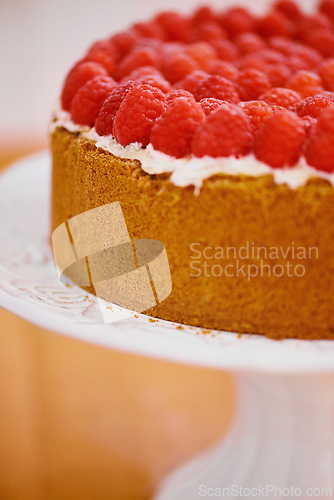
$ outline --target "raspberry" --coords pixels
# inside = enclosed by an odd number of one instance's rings
[[[234,65],[228,62],[219,60],[216,60],[212,62],[208,68],[208,72],[211,74],[219,75],[231,81],[233,81],[237,78],[238,72],[238,71]]]
[[[288,67],[285,63],[277,63],[275,64],[268,64],[264,70],[264,71],[273,87],[279,87],[284,86],[291,75],[291,72]]]
[[[313,117],[309,116],[304,116],[306,117],[302,118],[303,124],[306,134],[307,137],[309,137],[314,128],[317,123],[317,119]]]
[[[264,40],[258,35],[254,33],[245,32],[240,34],[235,37],[234,41],[240,51],[242,55],[246,55],[255,53],[266,48],[266,44]]]
[[[322,83],[325,89],[330,91],[334,91],[334,59],[328,59],[324,61],[323,62],[318,69],[318,73],[322,81]]]
[[[118,52],[118,59],[122,58],[128,54],[135,46],[138,42],[140,37],[134,30],[129,30],[120,32],[112,36],[109,40]]]
[[[134,70],[143,66],[148,66],[159,67],[159,57],[155,49],[151,47],[137,47],[130,52],[121,62],[118,67],[115,71],[114,75],[117,80],[120,80],[131,73]]]
[[[166,93],[170,92],[172,88],[169,82],[161,75],[156,75],[152,74],[154,75],[149,75],[143,76],[137,80],[138,82],[139,83],[144,84],[148,84],[159,89],[163,92]]]
[[[190,44],[186,45],[184,49],[185,53],[189,56],[195,61],[196,61],[199,66],[199,68],[206,71],[209,66],[216,58],[216,52],[212,46],[205,42],[197,42]]]
[[[238,59],[239,55],[239,51],[236,45],[230,41],[228,40],[218,40],[211,43],[211,44],[215,50],[219,59],[226,61],[235,61]]]
[[[241,7],[235,7],[229,9],[222,17],[222,25],[231,38],[241,33],[253,31],[255,24],[254,18],[251,13],[247,10]]]
[[[218,99],[210,98],[207,98],[200,100],[199,103],[207,117],[210,114],[216,109],[222,105],[225,101],[223,101]]]
[[[274,8],[280,11],[284,14],[290,19],[294,20],[300,18],[302,14],[300,9],[299,7],[294,1],[290,0],[279,0],[274,3]]]
[[[307,69],[312,70],[312,69],[320,64],[322,60],[322,57],[318,51],[311,47],[305,46],[298,44],[294,44],[293,51],[294,55],[301,59],[304,63],[305,65],[305,69]]]
[[[179,97],[172,101],[162,115],[156,121],[151,131],[150,137],[150,141],[154,148],[167,154],[179,158],[186,156],[191,153],[191,145],[193,137],[200,123],[205,120],[205,115],[200,105],[196,103],[194,99],[191,100],[184,97]]]
[[[294,35],[294,27],[290,20],[281,11],[277,10],[272,10],[266,15],[258,20],[257,25],[257,30],[260,35],[265,38],[268,38],[272,36],[281,36],[285,37],[290,38]]]
[[[241,102],[237,105],[242,108],[249,118],[251,126],[254,136],[260,131],[266,119],[273,115],[273,111],[271,108],[266,102],[259,100],[253,101]]]
[[[321,84],[321,80],[319,76],[312,72],[303,70],[296,73],[290,79],[286,84],[286,87],[296,91],[300,94],[302,98],[316,95],[322,92],[323,88]]]
[[[319,9],[322,13],[326,15],[331,22],[334,23],[334,0],[322,0],[319,5]]]
[[[233,155],[237,157],[248,154],[252,144],[253,138],[249,119],[244,111],[237,106],[231,105],[227,103],[223,103],[219,108],[214,111],[207,117],[206,121],[199,125],[194,137],[192,146],[194,155],[198,157],[202,157],[208,155],[214,157],[225,157]]]
[[[119,108],[123,100],[126,96],[133,88],[137,86],[136,82],[130,81],[126,81],[116,87],[108,98],[104,102],[102,106],[98,116],[95,122],[95,126],[96,132],[100,135],[113,135],[113,125],[114,119]]]
[[[123,100],[115,116],[113,127],[113,135],[120,144],[124,146],[136,142],[140,143],[145,147],[149,142],[149,135],[156,119],[163,113],[166,108],[166,100],[165,96],[160,90],[149,85],[139,85],[131,90]]]
[[[296,92],[290,89],[283,88],[277,87],[279,88],[274,88],[268,91],[259,98],[269,104],[281,106],[287,109],[291,109],[294,105],[301,101],[301,96]]]
[[[118,84],[110,77],[106,76],[98,76],[93,79],[88,81],[84,86],[79,89],[74,98],[71,105],[70,111],[72,119],[75,123],[82,125],[93,126],[101,108],[103,103],[112,92]]]
[[[193,58],[189,56],[185,53],[181,51],[167,51],[162,57],[162,72],[165,77],[170,83],[174,84],[185,78],[189,74],[198,69],[198,64]]]
[[[108,75],[105,68],[99,64],[92,62],[85,62],[74,66],[74,68],[70,71],[65,80],[61,96],[62,109],[69,111],[71,106],[72,101],[74,97],[78,90],[90,80],[98,76]]]
[[[175,88],[179,89],[180,88],[185,90],[193,94],[201,81],[206,79],[209,75],[209,74],[200,70],[196,70],[188,75],[182,80],[175,85]]]
[[[121,83],[128,80],[132,80],[134,81],[139,80],[143,77],[155,75],[162,76],[162,75],[158,69],[152,66],[143,66],[131,71],[128,75],[121,79]]]
[[[235,87],[240,97],[240,100],[245,101],[253,100],[257,99],[259,95],[267,91],[271,86],[268,78],[265,74],[260,71],[256,69],[251,68],[249,69],[245,69],[240,72],[236,79]]]
[[[110,75],[114,71],[117,57],[117,52],[113,45],[108,41],[98,41],[93,44],[88,51],[85,57],[84,56],[84,61],[92,61],[101,64],[106,70]]]
[[[200,82],[194,92],[195,99],[199,101],[202,99],[210,97],[226,101],[230,103],[236,103],[240,101],[238,94],[233,84],[228,80],[218,75],[211,75]]]
[[[173,90],[166,95],[167,103],[169,103],[176,99],[176,98],[183,97],[188,99],[193,100],[194,98],[193,94],[185,90],[181,89],[175,89],[177,90]]]
[[[217,20],[217,15],[212,9],[212,8],[207,5],[204,5],[199,7],[194,11],[191,20],[194,25]]]
[[[226,33],[220,25],[215,21],[208,21],[197,25],[193,30],[191,38],[194,42],[199,40],[207,42],[212,42],[216,40],[226,39]]]
[[[139,34],[139,36],[147,38],[151,38],[160,40],[164,40],[165,36],[165,34],[163,28],[157,23],[153,21],[149,21],[147,22],[143,22],[135,23],[133,26],[134,31]]]
[[[329,172],[334,172],[334,143],[333,139],[334,135],[334,108],[327,108],[320,115],[317,124],[311,132],[308,143],[306,153],[306,158],[309,164],[317,169]]]
[[[185,41],[189,40],[191,29],[191,24],[189,19],[179,13],[172,11],[168,11],[160,13],[156,16],[155,20],[163,29],[165,33],[165,39],[172,41]]]
[[[303,39],[304,43],[315,49],[319,52],[325,57],[330,57],[334,56],[334,34],[332,30],[328,28],[322,29],[324,28],[319,28],[312,31],[305,33]]]
[[[328,96],[322,95],[318,95],[313,97],[309,97],[296,104],[292,110],[301,117],[310,116],[314,118],[318,118],[322,111],[326,108],[334,106],[334,101]]]
[[[274,113],[273,116],[268,118],[264,124],[262,129],[256,137],[254,147],[254,152],[257,159],[275,168],[295,165],[301,155],[303,145],[305,138],[305,132],[302,121],[298,116],[291,112],[285,110]]]

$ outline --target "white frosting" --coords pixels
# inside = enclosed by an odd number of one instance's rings
[[[74,124],[68,112],[59,110],[54,113],[53,122],[49,125],[52,132],[58,127],[62,127],[71,132],[80,132],[81,136],[95,143],[97,148],[101,148],[119,157],[140,161],[143,171],[151,175],[166,173],[171,173],[170,180],[178,187],[194,186],[198,195],[204,180],[216,174],[237,175],[243,175],[253,177],[259,177],[271,174],[276,184],[287,184],[292,190],[305,185],[310,178],[319,178],[327,180],[334,186],[334,175],[315,169],[308,165],[304,157],[301,158],[297,165],[292,168],[273,168],[259,161],[252,154],[242,158],[228,157],[214,158],[207,156],[202,158],[190,157],[177,159],[156,150],[149,144],[144,150],[139,143],[133,143],[123,148],[112,136],[101,136],[96,133],[95,129]]]

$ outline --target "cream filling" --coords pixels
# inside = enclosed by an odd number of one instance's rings
[[[308,165],[303,156],[293,168],[273,168],[259,161],[251,154],[243,158],[227,157],[213,158],[208,156],[200,158],[192,157],[177,159],[156,150],[149,144],[144,150],[139,143],[133,143],[123,148],[112,136],[101,136],[97,134],[94,128],[76,125],[71,119],[69,113],[59,109],[53,116],[53,120],[50,125],[50,132],[61,126],[70,132],[80,132],[81,136],[95,143],[96,147],[105,150],[118,157],[140,161],[143,171],[151,175],[171,172],[170,181],[179,187],[194,186],[198,195],[204,180],[216,174],[257,177],[271,175],[277,185],[286,184],[293,190],[305,185],[310,178],[319,178],[327,180],[334,186],[334,175],[316,169]]]

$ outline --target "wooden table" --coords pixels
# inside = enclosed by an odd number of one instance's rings
[[[226,432],[233,417],[234,401],[234,388],[231,376],[224,372],[169,363],[109,350],[52,333],[37,327],[0,308],[0,500],[139,500],[151,498],[158,483],[166,474],[213,443]],[[19,150],[11,149],[0,152],[0,168],[4,168],[9,162],[35,148],[30,146]]]

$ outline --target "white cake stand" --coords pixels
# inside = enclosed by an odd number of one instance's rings
[[[310,498],[325,498],[334,492],[334,341],[272,341],[260,336],[245,335],[241,337],[229,332],[217,332],[205,333],[193,327],[178,328],[176,324],[159,320],[153,323],[145,316],[128,313],[126,319],[118,320],[120,311],[116,312],[113,323],[104,324],[96,298],[77,287],[63,284],[58,280],[49,243],[50,158],[46,152],[27,158],[8,169],[0,178],[0,306],[36,324],[58,333],[107,347],[167,360],[228,370],[234,373],[238,394],[237,412],[228,436],[220,443],[167,477],[158,490],[155,500],[193,500],[203,497],[243,498],[247,497],[288,498],[303,496]]]

